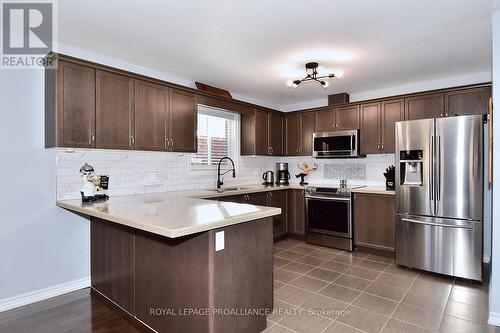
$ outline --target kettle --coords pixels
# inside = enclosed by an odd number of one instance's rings
[[[268,171],[264,172],[262,177],[264,181],[263,184],[264,185],[272,185],[274,182],[274,172],[272,171]]]

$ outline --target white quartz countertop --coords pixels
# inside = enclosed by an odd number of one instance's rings
[[[364,187],[353,189],[352,192],[355,193],[361,193],[376,194],[395,195],[395,191],[393,190],[386,190],[386,188],[384,187],[374,187],[366,186],[368,187]]]
[[[72,200],[61,200],[56,202],[57,206],[86,215],[95,217],[171,238],[176,238],[223,227],[282,214],[280,208],[259,206],[248,204],[225,202],[207,199],[220,197],[281,190],[298,189],[304,189],[304,185],[292,184],[287,186],[275,186],[249,185],[237,186],[237,190],[231,190],[220,193],[214,190],[199,190],[170,192],[110,197],[108,201],[89,203],[82,203],[80,199]],[[383,187],[362,187],[352,191],[356,193],[366,193],[394,195],[394,191],[388,191]]]
[[[99,218],[171,238],[175,238],[210,230],[282,214],[280,208],[268,207],[245,204],[202,199],[206,198],[283,189],[279,187],[267,188],[263,186],[248,186],[243,190],[228,191],[223,194],[208,190],[171,192],[136,195],[131,195],[111,197],[106,201],[90,203],[84,203],[79,200],[61,200],[56,202],[57,206],[86,215]]]

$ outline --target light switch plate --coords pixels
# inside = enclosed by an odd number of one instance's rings
[[[223,250],[225,245],[224,236],[224,231],[220,231],[215,233],[215,251],[219,251]]]

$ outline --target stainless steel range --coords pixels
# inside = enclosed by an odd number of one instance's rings
[[[351,251],[353,250],[352,202],[351,188],[345,187],[321,187],[309,186],[305,189],[306,229],[306,242]]]

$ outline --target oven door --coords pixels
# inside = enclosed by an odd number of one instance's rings
[[[351,201],[350,197],[333,197],[311,196],[306,196],[306,232],[311,232],[348,238],[352,238],[352,229],[351,220],[352,216],[351,205]]]
[[[347,131],[327,132],[313,133],[313,157],[321,158],[322,157],[349,157],[358,156],[359,148],[358,139],[359,135],[357,130],[351,130]]]

